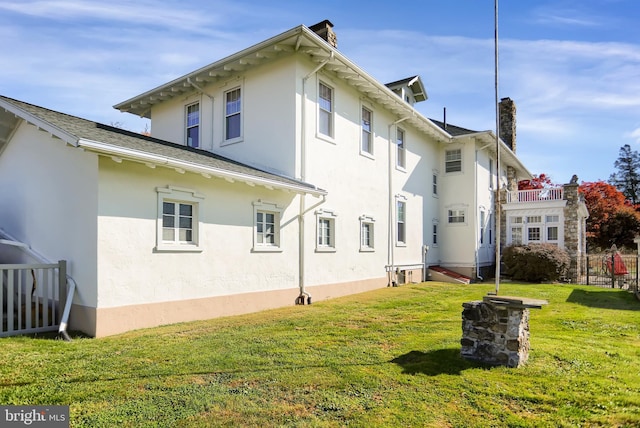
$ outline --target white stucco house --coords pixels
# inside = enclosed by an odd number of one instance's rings
[[[494,187],[496,173],[504,183],[532,177],[515,154],[515,148],[500,140],[500,171],[496,167],[496,137],[491,131],[473,131],[423,117],[413,106],[428,97],[419,75],[383,85],[338,51],[330,21],[311,26],[299,26],[116,105],[120,111],[151,118],[151,137],[104,125],[6,97],[0,99],[0,229],[51,260],[67,260],[69,273],[78,284],[71,311],[70,327],[98,337],[149,326],[236,314],[320,300],[429,278],[429,268],[439,266],[475,280],[491,272],[495,261]]]

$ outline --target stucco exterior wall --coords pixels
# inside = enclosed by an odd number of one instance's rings
[[[230,75],[227,79],[210,84],[197,83],[204,90],[204,94],[195,89],[184,96],[154,105],[151,112],[152,122],[151,130],[152,136],[180,144],[186,145],[185,107],[195,102],[200,102],[200,148],[270,171],[294,177],[296,153],[295,145],[296,133],[296,79],[295,54],[251,69],[246,72]],[[242,125],[241,138],[225,141],[224,133],[225,93],[236,88],[241,88],[241,109]]]
[[[195,174],[180,174],[172,170],[160,168],[152,169],[140,164],[125,162],[118,164],[107,158],[100,158],[100,193],[98,224],[98,256],[99,278],[98,307],[102,308],[230,295],[269,290],[297,289],[298,260],[297,256],[298,232],[296,218],[298,206],[295,194],[212,178],[208,179]],[[199,205],[200,228],[199,233],[201,252],[156,252],[156,225],[158,213],[157,187],[175,186],[196,191],[204,196]],[[253,252],[254,213],[252,204],[259,200],[272,202],[282,207],[280,239],[280,252]]]
[[[42,131],[23,122],[0,157],[0,227],[51,261],[68,260],[68,273],[76,280],[78,287],[74,303],[94,307],[97,299],[96,290],[97,225],[96,221],[98,176],[96,156],[74,148]],[[26,259],[21,261],[34,262]]]

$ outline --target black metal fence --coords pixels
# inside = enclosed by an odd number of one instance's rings
[[[571,265],[573,272],[569,273],[568,277],[575,278],[575,283],[611,288],[617,288],[638,291],[638,286],[639,274],[638,270],[639,262],[639,256],[634,254],[622,254],[618,252],[608,252],[599,254],[589,254]]]

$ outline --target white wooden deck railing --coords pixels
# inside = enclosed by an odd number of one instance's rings
[[[507,201],[508,203],[550,201],[563,199],[563,190],[562,186],[557,188],[536,189],[530,190],[523,190],[507,192]]]
[[[0,337],[54,331],[58,330],[62,314],[65,307],[67,296],[67,284],[66,261],[61,261],[53,264],[0,264],[0,310],[1,320]]]

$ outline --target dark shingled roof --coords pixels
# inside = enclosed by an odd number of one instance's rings
[[[433,123],[450,134],[452,136],[459,136],[481,132],[482,131],[477,131],[471,130],[453,125],[447,123],[445,128],[445,123],[434,119],[430,119]]]
[[[7,102],[65,132],[74,136],[78,139],[88,140],[168,158],[203,166],[272,181],[275,185],[279,184],[317,191],[321,190],[310,184],[259,169],[224,157],[204,150],[196,149],[99,123],[51,110],[7,97],[0,96],[0,100]]]

